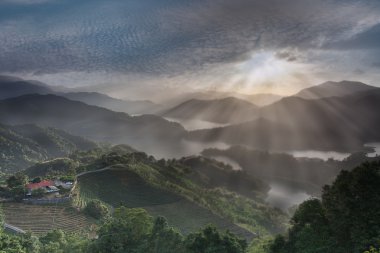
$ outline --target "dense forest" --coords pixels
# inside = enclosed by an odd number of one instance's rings
[[[291,220],[292,225],[288,232],[285,236],[281,235],[277,236],[269,248],[269,253],[303,253],[307,252],[314,253],[330,252],[339,253],[358,253],[373,249],[369,252],[378,252],[374,249],[380,247],[380,162],[366,163],[350,171],[342,171],[331,186],[325,186],[323,190],[322,199],[311,199],[301,204],[298,208]]]

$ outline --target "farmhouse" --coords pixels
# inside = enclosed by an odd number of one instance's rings
[[[26,187],[28,191],[27,196],[31,196],[33,190],[41,189],[45,190],[46,193],[50,193],[57,192],[60,190],[55,186],[55,182],[50,180],[43,180],[43,181],[36,183],[30,183],[26,185]]]

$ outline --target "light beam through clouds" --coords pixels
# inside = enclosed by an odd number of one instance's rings
[[[378,86],[380,46],[377,42],[380,35],[380,2],[364,0],[327,0],[323,1],[297,0],[286,1],[274,0],[263,1],[257,0],[175,0],[128,0],[90,0],[77,1],[71,0],[36,0],[1,0],[0,5],[0,73],[15,75],[63,86],[91,86],[100,91],[111,92],[117,90],[126,96],[133,91],[139,96],[147,96],[146,89],[159,90],[163,84],[173,90],[184,90],[210,89],[235,91],[248,93],[257,92],[273,92],[287,95],[307,86],[328,80],[355,79]]]

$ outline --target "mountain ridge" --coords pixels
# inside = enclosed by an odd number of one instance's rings
[[[197,119],[217,123],[228,123],[247,120],[250,116],[254,114],[258,108],[257,106],[247,101],[238,98],[232,97],[225,97],[227,98],[215,99],[211,100],[191,99],[184,102],[168,110],[161,114],[162,116],[170,118],[185,119]]]
[[[378,89],[377,87],[373,86],[360,82],[343,80],[339,82],[328,81],[318,85],[303,89],[294,95],[295,96],[307,99],[314,99],[337,96],[340,97],[350,95],[359,92],[371,90]]]

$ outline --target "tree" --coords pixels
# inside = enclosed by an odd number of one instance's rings
[[[185,244],[188,252],[191,253],[241,253],[246,252],[247,246],[247,242],[243,239],[241,239],[236,236],[228,231],[224,233],[219,233],[214,226],[208,226],[199,232],[190,234],[185,240]]]
[[[150,235],[147,241],[146,246],[143,252],[150,253],[181,253],[185,250],[183,242],[183,237],[180,233],[169,226],[166,219],[163,217],[157,217],[154,222],[154,224]]]
[[[86,206],[84,210],[86,214],[96,219],[101,219],[107,217],[109,214],[110,213],[108,207],[100,201],[98,200],[91,200]]]
[[[76,234],[68,234],[60,230],[54,230],[39,239],[42,245],[41,248],[40,253],[64,253],[68,252],[73,253],[85,253],[89,245],[89,241]]]
[[[28,181],[28,177],[24,174],[20,172],[19,172],[14,175],[9,177],[6,181],[9,188],[12,188],[20,186],[24,186],[26,185]]]
[[[366,163],[350,171],[342,171],[338,176],[331,186],[324,187],[322,197],[322,202],[316,199],[309,200],[301,204],[295,213],[291,221],[293,226],[289,229],[287,239],[280,237],[276,238],[270,247],[270,253],[320,253],[324,252],[339,253],[360,253],[365,251],[371,245],[375,247],[380,247],[380,162],[375,162],[371,163]]]
[[[99,239],[95,243],[92,248],[92,252],[105,253],[128,252],[135,253],[140,252],[141,248],[146,245],[146,241],[152,231],[153,223],[153,218],[143,209],[131,209],[123,207],[115,209],[113,218],[105,222],[100,229],[98,235]]]
[[[37,177],[33,179],[32,182],[33,183],[40,183],[42,181],[41,178],[42,177]]]
[[[24,198],[26,190],[25,191],[25,186],[21,185],[19,185],[14,187],[13,187],[10,192],[12,197],[17,201],[21,201]]]
[[[354,169],[350,172],[346,171],[341,172],[336,179],[331,187],[324,187],[322,201],[326,211],[326,215],[330,223],[331,229],[338,243],[340,252],[348,253],[351,252],[362,252],[367,249],[369,245],[379,246],[380,238],[380,162],[366,163]]]

